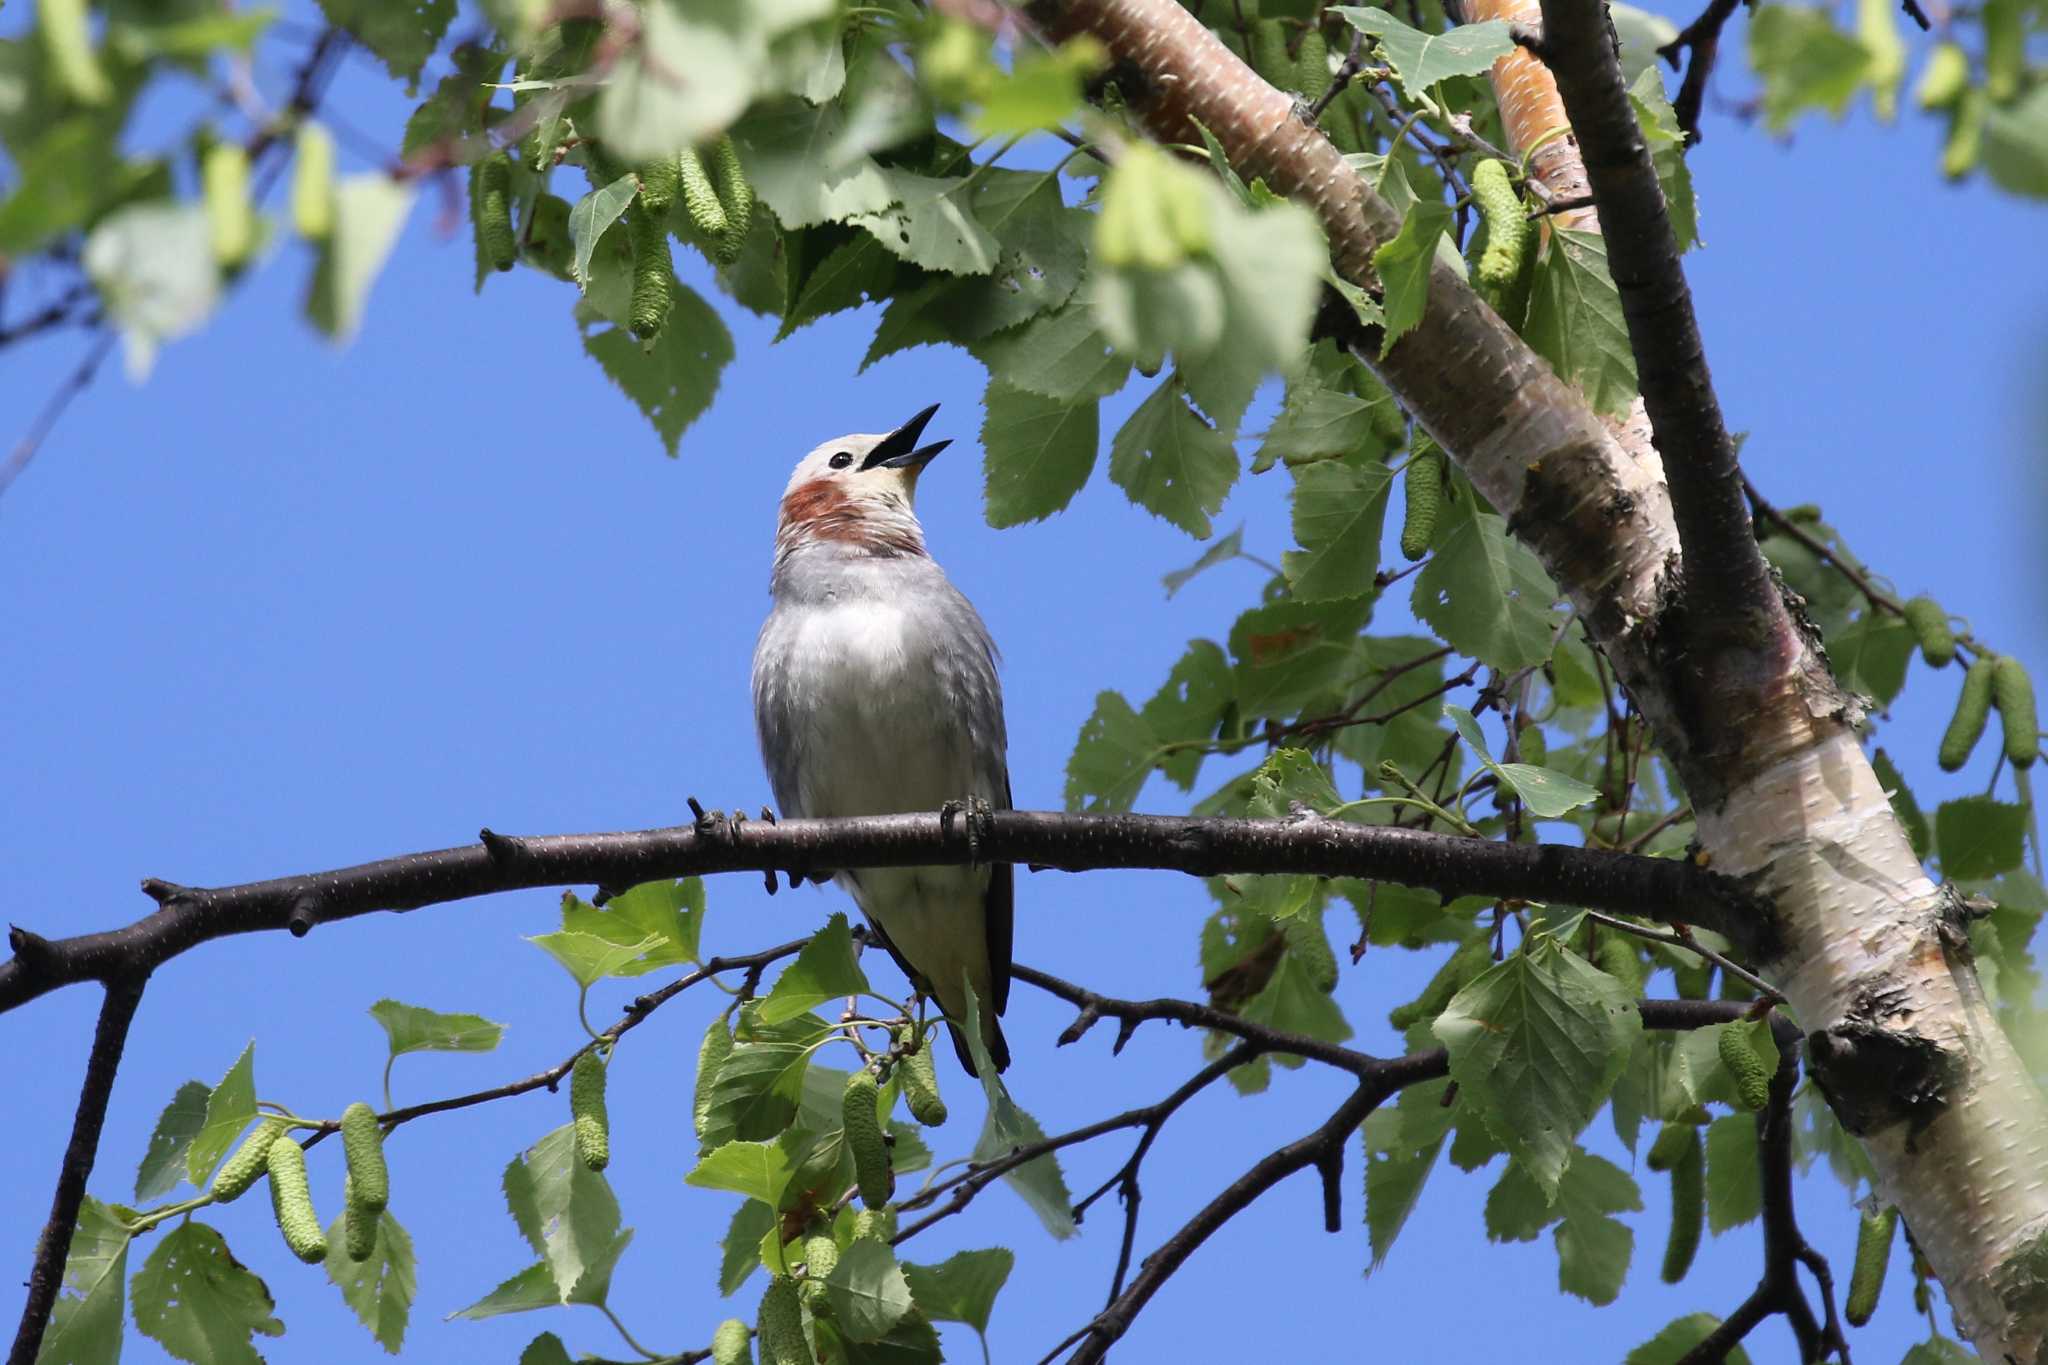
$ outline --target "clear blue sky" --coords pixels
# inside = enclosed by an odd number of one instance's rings
[[[1017,804],[1058,807],[1066,756],[1099,688],[1148,695],[1192,636],[1219,636],[1256,591],[1255,569],[1226,565],[1167,602],[1158,579],[1200,549],[1096,479],[1061,517],[999,535],[980,515],[979,366],[956,350],[914,349],[856,375],[873,313],[827,319],[772,347],[772,328],[720,302],[740,346],[713,407],[670,461],[643,419],[579,350],[569,286],[517,271],[472,297],[468,232],[441,233],[431,193],[417,207],[352,348],[335,351],[296,320],[309,260],[288,243],[200,336],[169,346],[144,388],[108,369],[0,504],[0,640],[6,641],[0,846],[12,920],[51,936],[111,926],[145,913],[139,878],[227,884],[471,840],[479,826],[534,832],[646,827],[685,819],[686,795],[723,808],[767,801],[746,696],[778,493],[796,456],[834,433],[885,428],[938,401],[932,433],[957,441],[925,478],[920,506],[933,547],[1003,645]],[[1932,591],[1987,639],[2048,668],[2039,549],[2048,299],[2040,207],[1937,182],[1933,128],[1807,122],[1789,147],[1714,112],[1693,162],[1708,246],[1688,260],[1720,394],[1752,475],[1781,503],[1815,501],[1904,592]],[[1732,1309],[1754,1279],[1756,1228],[1712,1239],[1683,1287],[1657,1284],[1667,1186],[1649,1177],[1631,1281],[1612,1309],[1560,1297],[1550,1242],[1487,1244],[1478,1213],[1495,1176],[1439,1168],[1390,1262],[1368,1282],[1356,1147],[1345,1173],[1345,1233],[1325,1236],[1313,1180],[1292,1179],[1208,1244],[1139,1320],[1120,1359],[1615,1359],[1682,1311]],[[383,1040],[364,1009],[383,996],[508,1022],[498,1054],[401,1061],[400,1103],[491,1085],[560,1059],[580,1038],[569,980],[522,937],[554,926],[556,896],[544,891],[208,945],[162,970],[137,1019],[92,1190],[125,1199],[151,1122],[182,1080],[214,1080],[254,1036],[259,1094],[319,1115],[376,1092]],[[529,1261],[496,1190],[506,1160],[562,1120],[563,1100],[545,1093],[406,1127],[392,1142],[396,1210],[418,1241],[423,1267],[408,1348],[418,1359],[509,1362],[543,1328],[580,1350],[625,1353],[599,1315],[578,1309],[472,1324],[441,1321]],[[671,1005],[622,1047],[614,1081],[615,1183],[637,1235],[611,1299],[638,1337],[666,1351],[702,1345],[721,1316],[752,1317],[759,1283],[723,1303],[712,1280],[732,1197],[689,1190],[688,1086],[710,997]],[[1195,933],[1209,902],[1199,883],[1161,874],[1019,875],[1018,959],[1128,997],[1197,992]],[[1054,1246],[1005,1189],[905,1249],[926,1262],[970,1246],[1014,1245],[1020,1263],[993,1319],[994,1358],[1031,1361],[1097,1308],[1117,1251],[1117,1210],[1105,1204],[1075,1241]],[[75,989],[0,1020],[16,1066],[0,1224],[8,1284],[26,1266],[67,1130],[97,994]],[[1055,1055],[1069,1012],[1020,985],[1008,1021],[1016,1096],[1054,1132],[1165,1093],[1199,1063],[1196,1038],[1152,1024],[1115,1060],[1108,1028]],[[1218,1088],[1170,1127],[1146,1169],[1141,1255],[1254,1158],[1314,1125],[1343,1087],[1309,1069],[1246,1101]],[[265,1349],[274,1361],[365,1360],[377,1351],[320,1273],[288,1260],[259,1197],[209,1216],[275,1292],[289,1334]],[[739,952],[800,934],[847,904],[831,889],[766,899],[756,876],[714,880],[706,946]],[[1931,762],[1954,679],[1912,688],[1884,733],[1925,803],[1966,789]],[[1368,1049],[1393,1050],[1384,1009],[1408,997],[1421,965],[1379,952],[1345,972],[1339,997]],[[67,336],[0,356],[0,436],[11,442],[81,349]],[[373,62],[349,60],[332,105],[383,145],[394,145],[406,109]],[[1287,549],[1283,474],[1245,481],[1218,522],[1270,559]],[[1828,1179],[1802,1183],[1804,1227],[1845,1277],[1854,1216]],[[1898,1265],[1878,1322],[1854,1339],[1860,1360],[1893,1361],[1918,1333]],[[965,1153],[980,1115],[955,1073],[941,1156]],[[1086,1190],[1124,1156],[1117,1142],[1074,1153],[1068,1180]],[[1774,1323],[1751,1339],[1756,1361],[1790,1360],[1789,1336]],[[312,1160],[323,1208],[338,1200],[338,1154]],[[612,1018],[631,987],[601,987],[592,1017]],[[955,1356],[974,1358],[971,1332],[946,1329]],[[1174,810],[1177,793],[1151,789],[1140,806]],[[131,1360],[163,1358],[133,1336]]]

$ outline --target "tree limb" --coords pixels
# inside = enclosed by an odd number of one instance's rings
[[[1699,924],[1752,943],[1764,909],[1741,885],[1686,862],[1556,845],[1517,845],[1319,819],[1253,820],[1003,811],[954,820],[935,813],[751,824],[708,820],[695,825],[624,833],[512,837],[487,832],[479,844],[397,857],[341,869],[208,890],[147,880],[159,910],[123,928],[51,941],[18,926],[9,933],[15,957],[0,965],[0,1013],[66,985],[145,972],[205,941],[232,934],[287,929],[300,936],[315,926],[384,910],[408,910],[502,891],[583,883],[618,889],[659,878],[743,870],[817,872],[841,867],[1022,863],[1073,871],[1106,868],[1156,868],[1206,876],[1227,872],[1293,873],[1389,880],[1453,896],[1473,894],[1568,904]]]

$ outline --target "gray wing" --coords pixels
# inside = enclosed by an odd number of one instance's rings
[[[785,665],[793,642],[779,610],[771,612],[758,637],[752,672],[752,691],[757,738],[779,815],[802,819],[803,813],[797,777],[798,755],[790,669]]]

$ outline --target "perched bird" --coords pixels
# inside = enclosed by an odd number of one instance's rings
[[[928,554],[912,500],[920,471],[951,442],[917,445],[936,403],[890,433],[846,436],[817,446],[799,462],[782,497],[771,583],[773,606],[757,642],[751,684],[760,746],[779,807],[789,817],[835,817],[926,811],[965,801],[1010,807],[1004,716],[993,641],[979,615]],[[836,872],[907,977],[946,1014],[960,1064],[976,1074],[961,1028],[966,1019],[963,975],[978,1000],[985,1043],[998,1072],[1010,1059],[997,1018],[1007,1004],[1012,952],[1013,868],[1003,865],[858,868]]]

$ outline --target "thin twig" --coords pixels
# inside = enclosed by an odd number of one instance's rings
[[[1689,933],[1667,933],[1590,910],[1585,912],[1587,918],[1605,926],[1649,941],[1683,949],[1697,955],[1718,967],[1725,973],[1743,981],[1771,1004],[1781,1006],[1786,1003],[1785,997],[1761,978],[1739,964],[1705,946]]]

